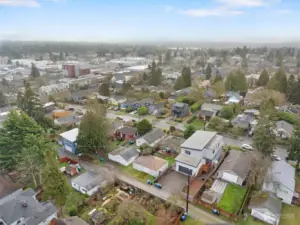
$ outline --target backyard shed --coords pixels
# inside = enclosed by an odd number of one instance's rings
[[[122,147],[116,149],[108,154],[108,158],[113,161],[117,162],[125,166],[127,166],[131,164],[139,155],[139,151],[134,147],[130,147],[128,148],[124,147],[120,146]]]

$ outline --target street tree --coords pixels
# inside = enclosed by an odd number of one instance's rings
[[[97,103],[93,103],[87,111],[82,120],[79,127],[79,133],[77,139],[77,147],[79,152],[86,153],[94,153],[100,150],[105,151],[108,143],[108,126],[107,121],[105,117],[105,111],[104,107]]]
[[[267,70],[265,68],[261,73],[258,80],[257,81],[256,85],[259,86],[266,86],[268,84],[269,80],[269,75]]]
[[[253,144],[256,149],[263,154],[264,158],[269,156],[273,153],[273,149],[275,144],[276,137],[274,133],[275,127],[274,122],[269,120],[267,117],[263,117],[259,122],[255,130],[253,138]]]
[[[148,114],[148,110],[149,111],[147,107],[145,106],[141,106],[141,107],[137,109],[137,113],[140,117],[141,116]]]
[[[30,76],[31,78],[35,78],[40,77],[40,73],[39,70],[33,62],[31,65],[31,72]]]
[[[143,135],[150,131],[152,128],[152,124],[146,119],[141,120],[139,123],[138,121],[136,128],[137,126],[137,131],[139,135]]]
[[[60,209],[61,215],[62,213],[62,209],[65,204],[67,200],[68,195],[70,191],[70,188],[67,182],[67,180],[65,176],[59,169],[58,163],[53,154],[51,151],[47,151],[46,154],[46,165],[43,171],[44,182],[43,183],[43,197],[44,199],[48,199],[54,201],[55,205],[59,207]]]
[[[294,132],[293,135],[289,141],[289,157],[287,157],[291,160],[295,160],[296,161],[296,165],[295,167],[297,171],[299,170],[300,160],[300,127],[297,127]]]
[[[190,125],[186,126],[186,127],[184,131],[184,138],[187,139],[195,133],[196,129],[193,125]]]
[[[102,83],[99,88],[99,94],[105,96],[110,96],[109,84],[107,83]]]

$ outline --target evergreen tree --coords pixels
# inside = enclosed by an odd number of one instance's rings
[[[205,75],[206,73],[206,79],[208,79],[208,81],[211,77],[212,73],[212,69],[211,64],[207,63],[209,64],[207,65]]]
[[[168,65],[171,61],[171,53],[169,49],[166,53],[165,57],[165,61]]]
[[[295,130],[293,135],[289,142],[289,157],[287,157],[291,160],[295,160],[296,161],[296,165],[295,167],[297,171],[299,170],[300,158],[300,129],[298,126]]]
[[[83,118],[80,124],[79,128],[79,132],[77,140],[77,147],[79,152],[86,153],[94,153],[100,150],[106,150],[108,142],[108,135],[107,137],[108,130],[108,126],[107,122],[105,118],[105,109],[99,104],[95,103],[86,113]]]
[[[268,86],[269,89],[276,90],[282,93],[286,93],[287,91],[287,77],[283,69],[281,67],[269,81]]]
[[[177,90],[183,89],[185,86],[184,80],[182,76],[179,76],[176,80],[174,85],[174,89]]]
[[[0,89],[0,107],[6,104],[6,98],[2,91]]]
[[[33,62],[31,65],[31,75],[30,73],[31,78],[35,78],[40,77],[40,73],[39,70]]]
[[[188,67],[184,67],[182,70],[182,76],[184,83],[184,87],[190,87],[191,85],[191,69]]]
[[[157,66],[155,62],[153,60],[151,67],[151,73],[150,84],[153,86],[158,86],[161,82],[162,77],[162,73],[161,69]]]
[[[219,71],[217,69],[216,76],[214,78],[212,83],[214,84],[220,82],[221,80],[221,83],[223,79],[222,76],[221,76]]]
[[[110,95],[109,84],[107,83],[102,83],[99,88],[99,94],[105,96],[109,96]]]
[[[269,75],[266,69],[264,69],[260,75],[260,76],[256,84],[258,86],[266,86],[268,84],[269,80]]]
[[[158,62],[159,60],[158,64],[160,67],[163,63],[162,62],[162,55],[160,53],[159,55]]]
[[[44,180],[43,185],[43,198],[46,199],[52,200],[60,209],[61,215],[62,213],[62,209],[66,202],[70,189],[68,185],[67,180],[65,176],[59,169],[58,163],[56,159],[54,157],[52,152],[51,151],[47,151],[46,156],[46,166],[43,173]]]
[[[237,71],[233,71],[228,74],[226,78],[225,83],[226,90],[230,91],[241,92],[246,92],[248,88],[248,87],[245,75],[242,71],[238,70]]]

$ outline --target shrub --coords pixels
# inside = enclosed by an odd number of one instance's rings
[[[137,109],[138,116],[139,114],[140,116],[148,114],[148,108],[144,106],[143,106]]]
[[[143,135],[150,131],[152,129],[152,125],[148,120],[145,119],[141,120],[139,123],[138,121],[136,128],[137,126],[137,130],[139,135]]]
[[[172,133],[177,130],[176,129],[174,126],[170,126],[169,131]]]
[[[194,112],[195,112],[200,108],[201,104],[199,103],[194,103],[191,107],[191,111]]]
[[[283,120],[291,124],[298,124],[299,122],[298,118],[295,116],[287,112],[277,112],[272,115],[273,120],[279,121],[277,120]]]
[[[174,121],[178,122],[182,122],[184,120],[181,118],[175,118]]]
[[[194,126],[190,125],[188,125],[184,131],[184,138],[187,139],[195,133],[196,129]]]
[[[75,206],[73,206],[69,208],[68,211],[69,216],[77,216],[77,207]]]
[[[133,111],[133,108],[127,108],[126,107],[125,112],[129,113]]]
[[[193,122],[196,118],[196,116],[194,115],[188,119],[187,122],[188,123],[189,123]]]

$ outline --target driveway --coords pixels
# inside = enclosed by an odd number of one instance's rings
[[[162,186],[162,190],[166,190],[171,193],[179,195],[181,191],[187,184],[187,176],[173,170],[170,170],[167,174],[160,179],[159,178],[158,184],[159,182]]]

